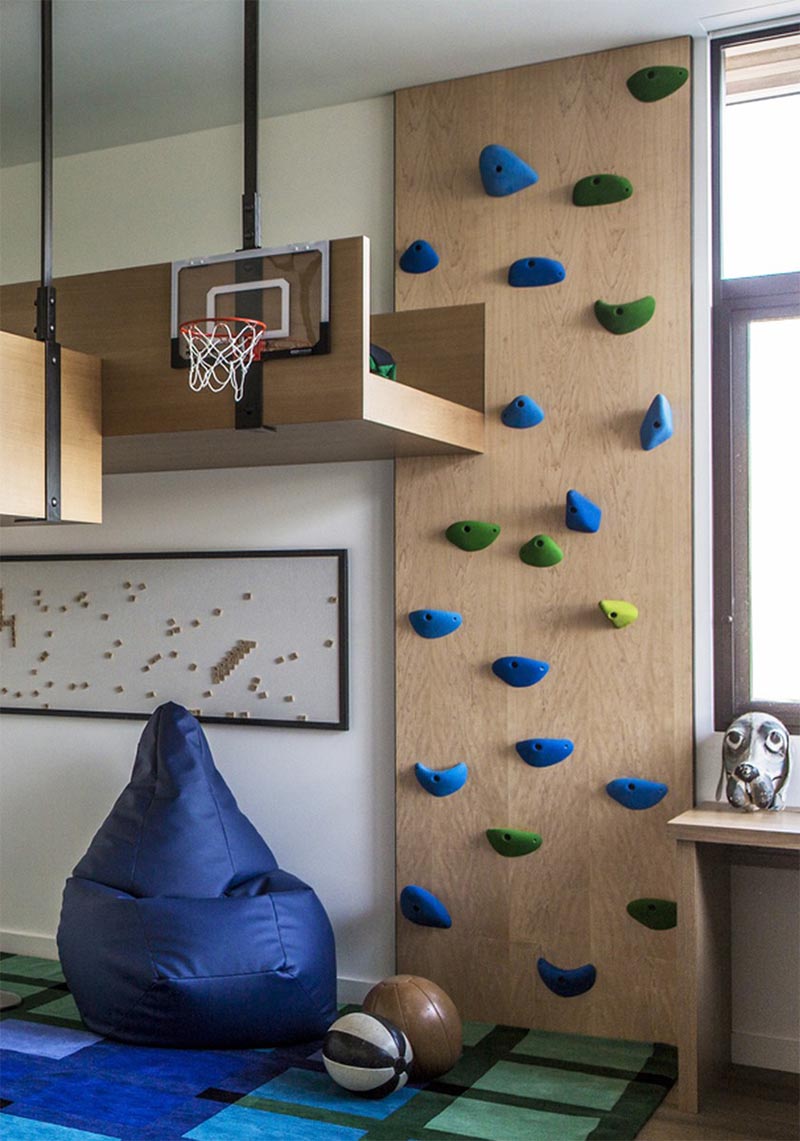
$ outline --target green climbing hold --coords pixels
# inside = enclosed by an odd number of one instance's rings
[[[493,543],[500,533],[500,526],[492,523],[472,520],[464,520],[453,523],[447,528],[445,535],[448,540],[461,549],[467,551],[475,551],[484,549]]]
[[[599,602],[599,606],[606,618],[617,628],[623,628],[635,622],[639,613],[637,607],[632,603],[621,600],[603,600]]]
[[[689,73],[685,67],[663,65],[643,68],[631,75],[627,81],[628,89],[635,98],[642,102],[653,102],[663,99],[678,90],[687,81]]]
[[[630,198],[633,192],[632,183],[624,177],[612,174],[597,174],[580,179],[573,188],[573,204],[582,207],[587,207],[615,203]]]
[[[526,565],[541,567],[548,567],[556,565],[563,559],[563,552],[554,540],[545,534],[540,534],[535,536],[519,549],[519,557]]]
[[[537,850],[542,845],[542,837],[534,832],[510,828],[491,828],[486,830],[486,835],[493,848],[501,855],[507,857],[516,857],[525,855]]]
[[[630,916],[645,926],[654,930],[666,930],[674,928],[677,923],[677,903],[671,900],[648,898],[641,898],[630,901],[627,905],[627,910]]]
[[[647,295],[639,299],[627,303],[615,304],[597,300],[594,307],[595,316],[601,325],[612,334],[618,335],[630,333],[644,326],[653,316],[655,309],[655,299],[651,296]]]

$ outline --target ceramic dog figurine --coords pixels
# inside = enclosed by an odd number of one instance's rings
[[[724,788],[730,805],[748,812],[783,809],[791,767],[789,734],[785,726],[772,715],[752,711],[737,718],[727,729],[722,746],[722,768],[716,795],[718,801]]]

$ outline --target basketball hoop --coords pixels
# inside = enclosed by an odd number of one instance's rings
[[[267,330],[265,322],[249,318],[227,317],[223,318],[202,318],[183,322],[179,328],[186,341],[189,355],[189,383],[192,390],[197,392],[207,387],[212,393],[221,392],[230,382],[237,402],[242,398],[247,371],[254,360],[260,360],[263,347],[263,337]]]

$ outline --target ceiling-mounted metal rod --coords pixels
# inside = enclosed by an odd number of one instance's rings
[[[36,338],[44,343],[45,430],[45,518],[47,522],[59,522],[61,518],[61,351],[56,339],[56,292],[52,282],[53,214],[53,73],[52,0],[40,0],[40,32],[41,36],[40,67],[41,197],[40,201],[41,249],[41,279],[36,298]]]
[[[244,155],[244,192],[242,198],[242,250],[255,250],[261,248],[261,204],[257,186],[258,181],[259,77],[259,12],[260,0],[243,0],[244,30],[244,129],[243,133]],[[263,425],[263,394],[262,361],[254,361],[248,369],[245,377],[242,397],[235,405],[235,428],[245,430],[260,429]],[[243,291],[238,295],[237,314],[243,317],[263,318],[261,291]],[[254,281],[260,279],[260,264],[256,259],[237,261],[237,280]]]
[[[44,294],[52,289],[52,247],[53,213],[52,178],[53,154],[53,62],[52,39],[52,0],[40,0],[40,11],[41,42],[40,49],[40,94],[41,98],[40,115],[40,229],[41,251],[40,295],[37,299],[37,339],[42,340],[55,339],[55,300]]]
[[[244,189],[242,204],[243,249],[254,249],[261,247],[261,205],[258,191],[259,67],[259,0],[244,0]]]

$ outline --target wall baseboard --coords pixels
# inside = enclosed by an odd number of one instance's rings
[[[13,954],[25,955],[52,960],[58,960],[56,940],[53,936],[17,931],[0,930],[0,951]],[[345,978],[337,978],[337,1000],[340,1004],[349,1003],[360,1003],[377,980],[369,980]]]
[[[736,1064],[791,1073],[800,1073],[800,1039],[787,1038],[733,1031],[731,1039],[732,1062]]]
[[[360,979],[337,978],[337,999],[340,1004],[349,1003],[361,1003],[366,995],[372,988],[378,980],[369,981]]]
[[[8,953],[30,956],[53,960],[58,960],[57,947],[55,937],[46,935],[19,931],[0,930],[0,951]]]

